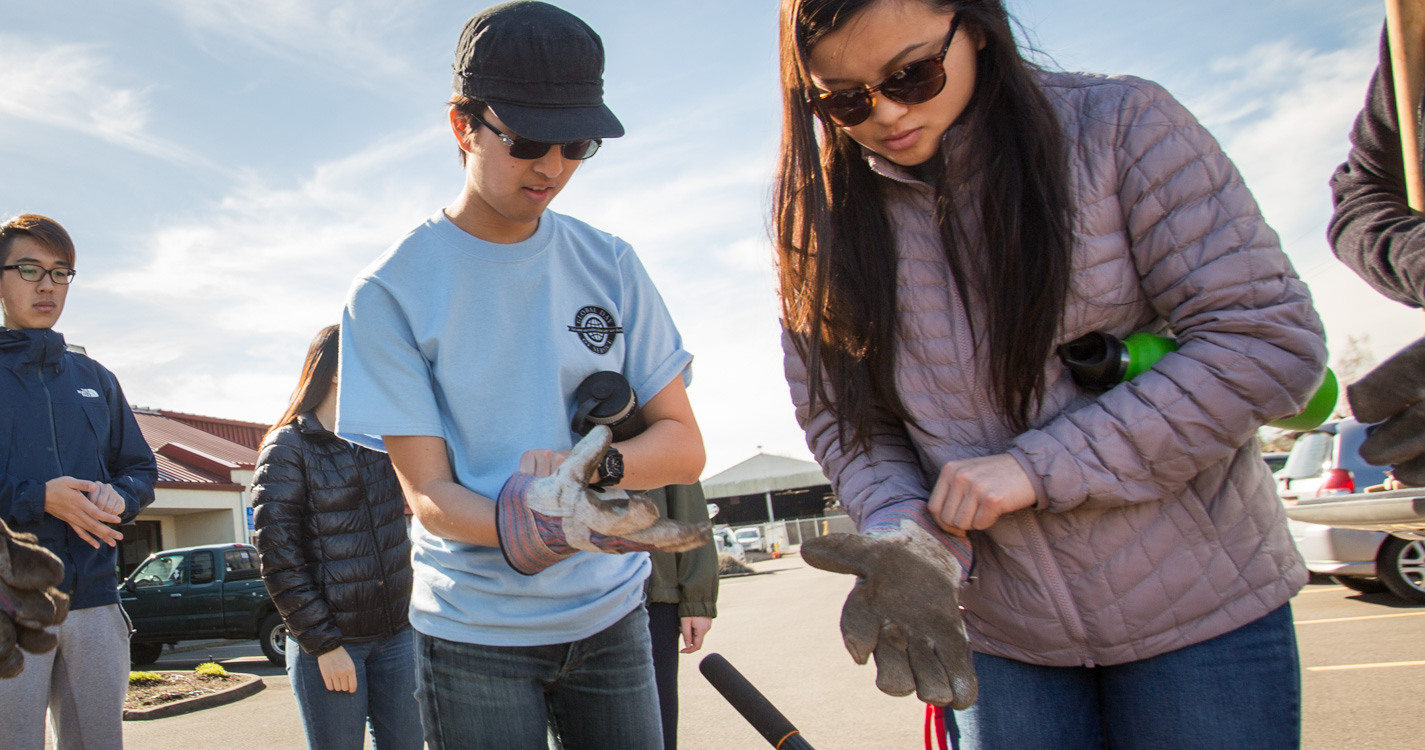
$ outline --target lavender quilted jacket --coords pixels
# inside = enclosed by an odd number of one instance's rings
[[[806,368],[784,337],[786,375],[809,444],[856,523],[883,504],[907,498],[925,499],[943,462],[1006,452],[1017,459],[1036,485],[1039,503],[971,536],[977,556],[972,579],[961,596],[973,647],[979,651],[1044,665],[1109,665],[1147,658],[1226,633],[1281,606],[1304,584],[1307,574],[1286,528],[1284,512],[1252,437],[1259,424],[1298,412],[1319,381],[1327,358],[1323,332],[1309,295],[1231,162],[1208,132],[1160,86],[1140,79],[1055,72],[1042,80],[1066,133],[1076,205],[1072,289],[1057,339],[1060,344],[1097,329],[1121,336],[1144,330],[1175,335],[1182,345],[1150,371],[1101,395],[1082,392],[1056,358],[1045,363],[1048,386],[1029,431],[1015,435],[991,406],[986,359],[975,352],[964,306],[943,257],[930,188],[890,162],[871,156],[870,165],[883,176],[899,257],[897,387],[918,428],[884,417],[870,453],[844,452],[831,413],[809,413]],[[977,197],[968,189],[956,202],[967,227],[975,226]]]

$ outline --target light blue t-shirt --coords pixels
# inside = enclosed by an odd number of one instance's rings
[[[622,372],[644,402],[680,376],[689,383],[691,359],[665,305],[628,243],[569,217],[546,210],[533,237],[515,244],[487,243],[460,230],[441,212],[416,228],[357,276],[349,293],[342,324],[337,432],[346,439],[382,450],[380,435],[436,436],[445,439],[456,482],[493,500],[526,449],[570,449],[576,436],[570,430],[574,389],[590,374],[605,370]],[[414,586],[411,619],[417,631],[447,640],[497,646],[543,645],[584,639],[610,626],[639,605],[650,566],[646,553],[615,555],[580,552],[534,576],[523,576],[508,565],[499,549],[445,540],[413,525]]]

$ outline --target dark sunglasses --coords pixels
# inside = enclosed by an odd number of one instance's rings
[[[852,127],[865,121],[872,113],[877,92],[894,102],[906,105],[923,103],[935,97],[943,90],[946,80],[944,61],[957,30],[960,18],[958,14],[953,18],[945,43],[937,55],[912,62],[898,69],[877,85],[812,94],[811,103],[842,127]]]
[[[475,120],[496,134],[509,150],[509,154],[514,158],[525,160],[539,159],[546,155],[551,147],[559,146],[564,159],[583,160],[591,157],[600,149],[602,139],[585,139],[561,143],[549,143],[531,140],[518,136],[512,136],[502,132],[491,125],[478,115],[471,113]]]

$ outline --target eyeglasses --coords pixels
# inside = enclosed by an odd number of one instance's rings
[[[956,32],[961,17],[957,14],[952,20],[949,33],[941,50],[937,55],[909,63],[891,74],[878,85],[817,93],[810,97],[811,102],[842,127],[852,127],[863,122],[871,115],[875,102],[874,96],[878,92],[890,100],[907,106],[926,102],[940,94],[946,82],[944,61]]]
[[[596,154],[601,145],[601,139],[585,139],[561,143],[549,143],[531,140],[518,136],[511,136],[502,132],[491,125],[478,115],[471,113],[475,120],[496,134],[509,150],[509,154],[514,158],[525,160],[538,159],[546,155],[551,147],[558,145],[564,158],[575,160],[585,160]]]
[[[0,266],[0,271],[9,270],[17,270],[23,280],[29,282],[39,282],[45,274],[48,274],[55,284],[62,285],[68,285],[77,273],[74,269],[63,267],[58,267],[51,269],[46,269],[41,266],[33,264],[16,264]]]

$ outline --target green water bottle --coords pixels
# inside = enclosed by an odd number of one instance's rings
[[[1122,340],[1105,332],[1093,332],[1059,347],[1059,353],[1075,380],[1081,387],[1092,390],[1106,390],[1119,383],[1130,380],[1149,369],[1166,354],[1178,348],[1174,338],[1143,332],[1133,334]],[[1335,374],[1328,367],[1323,381],[1302,412],[1294,416],[1271,422],[1271,426],[1287,430],[1302,431],[1314,429],[1329,417],[1338,400],[1339,386]]]

